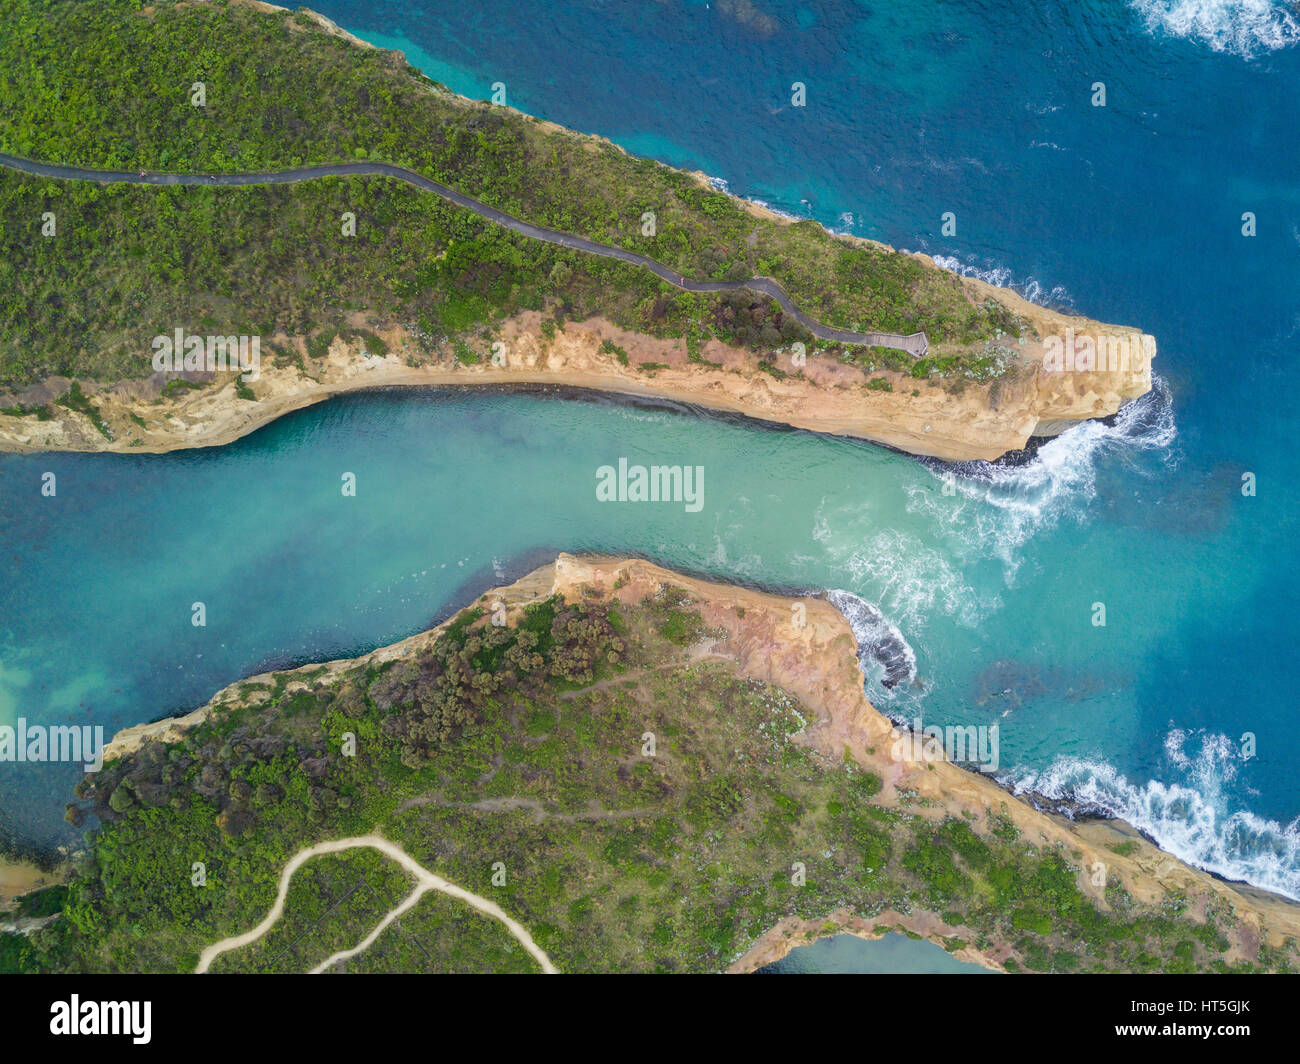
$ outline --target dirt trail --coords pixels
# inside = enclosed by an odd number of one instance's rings
[[[651,673],[679,669],[705,663],[729,664],[734,660],[725,655],[712,652],[711,648],[716,640],[707,640],[707,646],[694,650],[686,659],[675,659],[662,664],[643,669],[617,675],[594,683],[584,688],[563,692],[558,696],[561,701],[571,701],[593,692],[606,690],[629,683],[633,683]]]
[[[372,848],[400,864],[416,881],[416,887],[400,904],[390,911],[373,931],[354,948],[336,953],[311,970],[311,974],[320,974],[338,962],[359,954],[372,945],[390,924],[412,908],[426,892],[435,890],[464,901],[475,909],[500,921],[535,960],[545,974],[557,974],[558,970],[544,951],[535,943],[527,929],[508,915],[495,903],[468,891],[430,872],[408,855],[401,847],[380,835],[373,834],[323,842],[301,850],[288,861],[282,871],[276,900],[266,918],[250,931],[220,941],[203,949],[195,973],[207,973],[216,957],[257,941],[275,925],[282,916],[292,875],[307,861],[317,856],[359,848]]]
[[[533,812],[535,822],[540,823],[547,819],[565,823],[571,823],[587,821],[605,821],[658,815],[660,809],[653,807],[638,807],[626,809],[609,810],[595,807],[594,800],[587,810],[571,813],[558,813],[547,810],[543,802],[532,798],[507,796],[484,799],[473,802],[451,802],[443,800],[440,795],[425,795],[406,800],[396,809],[399,813],[427,805],[449,809],[468,809],[489,813],[528,810]]]

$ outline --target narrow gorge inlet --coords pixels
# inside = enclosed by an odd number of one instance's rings
[[[1295,171],[1300,14],[1285,0],[960,0],[659,0],[648,4],[319,0],[315,10],[236,0],[8,0],[0,24],[0,963],[40,1035],[184,1046],[186,976],[280,974],[284,995],[248,995],[246,979],[204,979],[205,995],[243,1030],[273,1030],[301,994],[318,1016],[355,1017],[415,1004],[420,983],[301,979],[309,974],[911,974],[936,1008],[995,1015],[1006,980],[937,980],[938,974],[1097,974],[1069,1020],[1057,980],[1020,979],[1031,1023],[1075,1024],[1088,1041],[1249,1039],[1280,1029],[1283,992],[1239,976],[1300,970],[1300,664],[1294,654],[1296,508],[1288,352],[1300,328],[1300,184]],[[373,1030],[343,1023],[333,1042],[309,1024],[299,1048],[372,1049]],[[552,1002],[544,989],[518,1005],[520,1032]],[[654,1016],[679,1014],[666,988],[646,1002]]]

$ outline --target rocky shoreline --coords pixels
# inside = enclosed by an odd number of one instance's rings
[[[1029,843],[1070,853],[1086,868],[1101,861],[1137,901],[1150,905],[1177,894],[1195,905],[1225,906],[1262,941],[1278,947],[1289,938],[1300,942],[1300,903],[1192,868],[1160,849],[1123,821],[1082,816],[1083,808],[1069,803],[1030,803],[990,777],[947,760],[921,764],[891,759],[893,724],[866,697],[854,634],[846,618],[825,598],[728,585],[663,569],[646,560],[562,555],[507,586],[484,591],[513,609],[558,593],[570,600],[617,597],[633,602],[667,584],[684,589],[710,629],[725,633],[711,646],[711,654],[731,659],[737,675],[776,684],[814,711],[817,720],[796,740],[831,760],[849,756],[884,781],[878,802],[936,820],[959,815],[978,830],[987,830],[992,817],[1009,819]],[[818,920],[786,919],[763,935],[728,970],[749,972],[779,959],[792,949],[829,934],[852,933],[869,939],[899,928],[940,944],[969,931],[947,925],[938,915],[919,910],[911,913],[832,913]],[[242,701],[240,689],[269,679],[269,674],[237,681],[191,714],[119,731],[106,750],[106,760],[130,753],[146,740],[172,741],[212,713]],[[436,639],[451,617],[441,625],[358,658],[322,663],[330,676],[365,663],[376,664],[416,652]],[[968,946],[953,955],[1001,971],[1003,953],[996,949],[980,952]],[[320,683],[322,662],[291,670]],[[797,627],[792,621],[792,601],[804,603],[807,623]],[[1079,888],[1100,901],[1105,893],[1081,875]]]
[[[323,357],[311,358],[305,336],[276,335],[270,342],[296,355],[296,362],[263,361],[258,381],[243,383],[233,374],[184,374],[189,383],[176,394],[162,391],[173,378],[161,373],[108,386],[80,384],[88,404],[76,409],[55,402],[73,386],[71,379],[51,379],[1,399],[0,450],[24,453],[48,451],[154,453],[227,444],[289,413],[339,395],[385,387],[551,386],[668,402],[831,435],[862,439],[911,454],[949,462],[1015,460],[1034,438],[1057,433],[1083,420],[1106,417],[1151,388],[1150,363],[1140,373],[1047,373],[1042,368],[1038,343],[1006,377],[986,384],[914,380],[900,373],[878,372],[893,390],[871,389],[861,368],[814,354],[798,372],[763,373],[753,352],[710,340],[693,359],[683,339],[660,339],[624,330],[601,318],[572,322],[548,335],[539,312],[526,312],[504,323],[498,334],[510,355],[500,367],[486,354],[470,364],[456,357],[449,343],[430,355],[418,354],[420,342],[406,327],[372,322],[359,315],[355,325],[382,339],[386,354],[368,353],[365,340],[335,337]],[[1113,328],[1081,319],[1066,319],[1076,327]]]
[[[913,378],[907,371],[863,369],[821,349],[797,365],[784,348],[760,353],[711,340],[690,351],[684,338],[656,337],[624,330],[599,317],[556,327],[533,310],[504,321],[490,336],[507,350],[504,364],[494,364],[484,335],[432,339],[400,324],[352,314],[352,325],[382,337],[385,354],[368,353],[363,342],[335,341],[324,356],[312,353],[308,334],[261,336],[262,346],[291,354],[287,362],[265,357],[257,380],[237,381],[236,374],[155,373],[148,377],[96,382],[57,377],[0,392],[0,451],[29,453],[46,451],[148,453],[224,445],[292,412],[337,395],[378,387],[425,387],[545,384],[666,400],[822,433],[863,439],[907,453],[949,461],[994,461],[1022,452],[1034,438],[1053,436],[1085,420],[1114,415],[1124,403],[1150,390],[1154,340],[1136,328],[1108,324],[1030,303],[1016,292],[946,270],[925,254],[912,253],[917,262],[951,282],[971,304],[998,304],[1020,321],[1020,335],[971,344],[933,343],[928,358],[995,354],[1005,373],[984,383],[962,377]],[[1064,338],[1089,337],[1096,341],[1099,361],[1086,370],[1052,365],[1053,344]],[[802,222],[741,198],[730,198],[749,215],[782,225]],[[302,9],[320,28],[358,48],[372,47],[324,17]],[[608,141],[542,122],[542,129],[626,154]],[[1113,366],[1102,357],[1110,341],[1142,355]],[[884,244],[826,230],[832,241],[895,251]],[[468,109],[485,106],[438,87],[436,91]],[[239,0],[262,11],[280,10],[259,0]],[[706,176],[688,175],[703,186],[713,188]],[[467,359],[466,344],[479,348]]]

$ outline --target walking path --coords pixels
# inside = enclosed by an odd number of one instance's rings
[[[0,153],[0,166],[32,175],[69,180],[157,185],[242,186],[265,184],[286,184],[330,176],[387,176],[436,194],[457,205],[513,231],[552,244],[632,264],[646,269],[673,286],[695,293],[716,293],[744,287],[772,298],[788,314],[820,339],[847,344],[879,346],[903,351],[915,358],[924,357],[929,346],[924,332],[905,335],[880,332],[859,333],[825,326],[800,311],[776,281],[765,276],[737,282],[691,281],[647,256],[528,223],[403,167],[387,163],[363,161],[301,167],[260,173],[192,174],[116,171],[65,166],[40,162]]]
[[[440,795],[422,795],[405,800],[397,809],[399,813],[418,807],[430,805],[440,808],[455,809],[467,809],[490,813],[526,810],[533,812],[535,822],[539,823],[548,819],[569,824],[584,821],[606,821],[651,816],[660,811],[653,807],[639,807],[627,809],[609,810],[597,808],[571,813],[557,813],[549,811],[540,800],[510,796],[497,797],[462,803],[445,801]]]
[[[402,865],[416,880],[417,886],[401,903],[388,913],[374,930],[354,948],[336,953],[311,970],[311,974],[320,974],[338,962],[359,954],[372,945],[390,924],[412,908],[429,890],[436,890],[464,901],[474,908],[502,922],[546,974],[557,974],[558,970],[532,938],[528,930],[508,915],[495,903],[468,891],[430,872],[412,858],[399,846],[380,835],[373,834],[323,842],[301,850],[288,861],[282,871],[276,900],[266,918],[250,931],[223,940],[203,949],[195,973],[206,973],[218,955],[254,943],[270,930],[282,916],[292,875],[307,861],[316,856],[359,848],[373,848]]]

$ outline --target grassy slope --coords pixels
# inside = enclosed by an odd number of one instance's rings
[[[315,857],[295,873],[286,896],[285,915],[261,938],[242,949],[218,956],[210,968],[213,973],[242,972],[306,972],[336,952],[356,946],[373,928],[379,915],[396,906],[415,886],[411,878],[404,870],[375,852],[361,850]]]
[[[880,779],[847,764],[827,763],[792,741],[807,711],[779,688],[738,678],[726,664],[690,663],[690,647],[705,634],[692,604],[670,588],[637,606],[536,607],[519,629],[485,629],[478,610],[466,612],[429,652],[300,691],[246,685],[244,707],[219,714],[175,745],[149,744],[87,781],[106,822],[73,882],[63,917],[25,943],[0,943],[9,968],[78,970],[184,970],[208,943],[254,926],[269,909],[285,859],[306,844],[380,829],[431,870],[496,901],[527,926],[562,971],[720,970],[783,916],[820,919],[842,906],[870,919],[886,910],[932,910],[955,930],[947,947],[1009,945],[1014,966],[1038,970],[1192,970],[1225,968],[1221,955],[1238,931],[1230,914],[1210,911],[1208,923],[1188,918],[1178,898],[1157,909],[1136,904],[1113,882],[1103,912],[1080,891],[1066,855],[1027,844],[1008,819],[942,821],[877,804]],[[405,876],[359,854],[305,877],[273,942],[232,954],[220,963],[227,970],[300,969],[361,938],[391,904]],[[431,900],[354,964],[357,970],[525,969],[532,965],[495,924]],[[357,757],[340,756],[340,738],[349,730],[358,737]],[[1286,967],[1292,960],[1262,949],[1257,967]],[[191,864],[207,864],[208,887],[191,886]],[[640,753],[645,731],[657,735],[656,757]],[[807,884],[792,886],[791,865],[806,864]],[[495,861],[508,870],[504,887],[490,882]],[[374,890],[346,893],[364,877]]]
[[[325,32],[305,17],[217,3],[139,5],[131,0],[11,0],[0,40],[0,149],[31,158],[96,167],[207,172],[255,170],[364,157],[400,163],[534,222],[638,250],[696,278],[731,279],[762,273],[777,277],[803,309],[829,324],[909,333],[922,328],[949,356],[926,368],[985,376],[997,368],[989,348],[999,329],[1015,333],[1016,321],[998,304],[972,304],[954,275],[926,268],[909,256],[834,240],[813,222],[786,225],[749,215],[726,196],[703,189],[690,176],[591,139],[558,132],[515,112],[465,101],[433,85],[391,53],[357,47]],[[431,333],[459,333],[550,297],[570,305],[570,316],[602,312],[651,332],[701,330],[769,348],[798,336],[758,300],[700,300],[682,296],[636,271],[528,245],[391,182],[329,182],[278,190],[101,189],[0,174],[0,386],[24,384],[52,373],[109,379],[146,373],[149,337],[175,325],[297,329],[338,322],[350,307],[420,323]],[[356,240],[337,235],[343,209],[359,216]],[[45,239],[39,232],[43,212],[56,212],[60,236]],[[641,214],[656,212],[658,236],[641,237]],[[191,106],[190,85],[205,82],[207,107]]]
[[[430,892],[424,896],[413,910],[387,929],[367,951],[338,965],[332,970],[356,974],[402,972],[458,973],[536,973],[541,970],[536,962],[498,921],[479,913],[463,903],[436,892]]]

